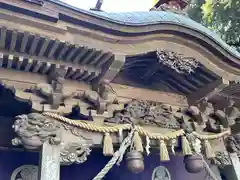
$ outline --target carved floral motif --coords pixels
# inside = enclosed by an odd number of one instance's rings
[[[87,160],[87,156],[89,155],[91,151],[89,147],[81,144],[75,143],[69,143],[63,148],[60,154],[61,160],[61,164],[69,165],[73,163],[75,163],[79,164],[85,162]]]
[[[184,57],[183,55],[176,52],[164,50],[157,50],[157,54],[158,60],[159,63],[167,66],[175,70],[176,72],[181,73],[190,73],[194,72],[194,71],[199,65],[199,63],[195,58],[191,57]]]
[[[127,103],[125,108],[121,111],[117,111],[115,112],[113,117],[105,119],[106,122],[116,123],[121,124],[125,123],[142,124],[147,124],[156,125],[160,127],[172,129],[180,129],[180,125],[179,121],[181,117],[176,113],[172,112],[171,106],[163,105],[153,105],[150,103],[146,101],[139,101],[135,100],[128,104]]]

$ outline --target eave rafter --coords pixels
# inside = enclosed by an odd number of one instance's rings
[[[22,32],[17,30],[9,29],[5,27],[1,27],[1,37],[0,41],[1,55],[0,63],[1,67],[5,68],[37,73],[44,74],[48,74],[53,68],[58,67],[63,67],[66,71],[65,78],[74,80],[83,81],[87,83],[91,83],[94,81],[99,81],[102,77],[107,78],[111,81],[115,77],[125,60],[124,55],[115,55],[110,52],[107,52],[93,48],[89,48],[85,46],[81,46],[67,42],[56,39],[52,39],[47,37],[43,37],[37,34],[33,34],[29,32]]]

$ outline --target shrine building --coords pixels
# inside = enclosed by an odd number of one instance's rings
[[[158,0],[153,8],[145,12],[129,12],[117,13],[105,12],[101,10],[102,1],[98,1],[95,7],[89,10],[80,9],[57,0],[0,0],[0,180],[160,180],[240,180],[240,53],[228,45],[216,34],[188,17],[186,11],[189,1],[185,0]]]

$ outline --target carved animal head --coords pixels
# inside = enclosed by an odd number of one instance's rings
[[[31,113],[33,114],[25,115],[21,115],[16,117],[16,120],[13,126],[14,130],[18,136],[18,138],[13,141],[14,145],[18,145],[20,144],[24,145],[25,148],[30,149],[36,149],[40,147],[45,141],[50,140],[53,144],[53,141],[60,141],[58,136],[59,134],[60,129],[60,125],[58,122],[37,113]]]

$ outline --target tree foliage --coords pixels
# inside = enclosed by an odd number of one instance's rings
[[[240,0],[192,0],[192,1],[189,7],[188,12],[189,16],[196,21],[201,23],[207,27],[217,32],[229,45],[237,47],[240,47]]]

